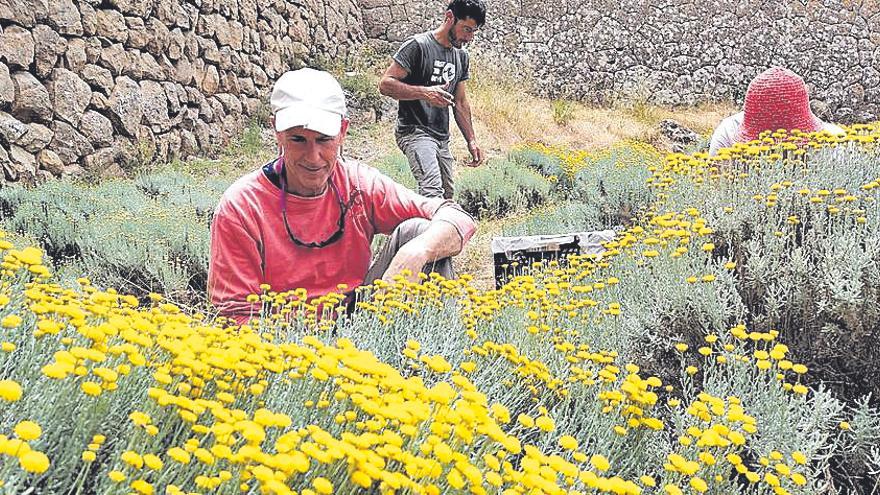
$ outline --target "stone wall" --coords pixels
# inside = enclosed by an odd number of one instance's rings
[[[240,132],[245,120],[262,112],[272,81],[283,72],[318,58],[331,59],[343,56],[364,40],[360,7],[353,0],[0,0],[0,182],[87,172],[96,176],[118,176],[124,172],[121,166],[139,159],[167,159],[212,153]]]
[[[852,0],[739,0],[735,2],[720,0],[543,0],[487,0],[489,12],[487,25],[479,35],[474,48],[515,62],[516,69],[533,76],[538,90],[546,95],[572,97],[605,104],[620,98],[639,98],[662,104],[691,104],[702,101],[731,99],[740,101],[751,78],[771,65],[783,65],[803,75],[811,89],[811,95],[829,109],[836,120],[845,122],[880,119],[880,2]],[[361,0],[367,36],[394,45],[409,34],[433,27],[438,23],[447,2],[440,0],[420,0],[402,5],[394,0]]]

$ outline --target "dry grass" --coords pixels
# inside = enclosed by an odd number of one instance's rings
[[[737,110],[732,104],[707,104],[696,107],[674,109],[641,104],[610,108],[589,106],[575,102],[569,103],[573,108],[569,117],[562,122],[554,117],[554,102],[528,94],[528,82],[516,81],[499,70],[479,75],[478,71],[468,87],[475,123],[475,131],[483,149],[491,155],[503,154],[512,147],[523,142],[540,142],[578,149],[593,149],[605,147],[623,139],[630,139],[654,143],[659,139],[659,121],[670,117],[701,134],[710,132],[719,121]],[[453,151],[465,152],[461,139],[455,139]]]

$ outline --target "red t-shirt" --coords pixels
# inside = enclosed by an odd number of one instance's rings
[[[345,216],[344,233],[339,240],[323,248],[308,248],[294,244],[288,236],[281,214],[281,190],[259,169],[241,178],[227,189],[216,208],[211,229],[211,250],[208,284],[210,299],[223,316],[231,317],[242,323],[259,312],[259,305],[245,301],[248,295],[261,293],[260,284],[269,284],[276,293],[300,288],[306,289],[310,298],[336,291],[338,283],[354,288],[362,284],[371,262],[371,243],[375,233],[390,234],[402,222],[413,217],[449,221],[461,235],[461,248],[472,236],[476,227],[474,220],[453,202],[439,198],[426,198],[404,187],[371,167],[352,161],[340,161],[331,175],[343,201],[351,206]],[[329,187],[321,196],[301,197],[289,193],[285,196],[288,222],[294,236],[305,243],[325,240],[337,230],[340,208],[336,194]]]

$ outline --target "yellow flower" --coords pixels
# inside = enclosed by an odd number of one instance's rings
[[[706,482],[702,478],[698,477],[695,477],[690,480],[689,485],[696,491],[702,493],[708,491],[708,486]]]
[[[167,455],[172,459],[182,464],[188,464],[191,459],[190,454],[184,450],[178,447],[172,447],[167,451]]]
[[[1,398],[8,402],[14,402],[20,400],[22,396],[22,388],[18,383],[12,380],[0,380],[0,398]]]
[[[84,393],[91,396],[97,396],[101,394],[102,390],[99,384],[91,381],[86,381],[81,384],[81,388]]]
[[[116,470],[108,472],[108,477],[113,481],[117,483],[124,481],[126,478],[125,474],[120,471]]]
[[[518,414],[517,421],[524,427],[529,428],[534,427],[535,423],[534,419],[530,416],[526,414]]]
[[[685,352],[687,351],[689,347],[687,344],[683,343],[679,343],[675,345],[676,350],[677,350],[680,352]]]
[[[604,456],[600,454],[595,454],[590,457],[590,464],[597,469],[604,472],[608,470],[610,466],[608,459]]]
[[[19,438],[25,441],[30,441],[39,438],[42,432],[41,427],[36,423],[32,421],[21,421],[15,426],[14,431]]]
[[[331,482],[327,479],[323,477],[317,477],[312,481],[312,485],[319,494],[324,495],[329,495],[333,493],[333,486]]]
[[[676,485],[672,484],[668,484],[664,486],[664,491],[669,495],[682,495],[682,490]]]
[[[19,463],[21,468],[29,473],[40,474],[48,470],[50,462],[46,455],[37,451],[30,451],[19,457]]]
[[[798,464],[799,464],[803,465],[807,463],[807,459],[806,457],[802,452],[798,451],[794,451],[791,455],[792,459]]]
[[[535,421],[536,426],[543,431],[548,432],[555,430],[555,424],[553,420],[548,416],[539,416]]]
[[[150,469],[155,471],[159,471],[163,468],[163,463],[159,457],[153,454],[145,454],[143,457],[144,464]]]
[[[134,490],[139,493],[143,495],[151,495],[154,493],[154,489],[152,485],[143,479],[139,479],[132,482],[130,486]]]
[[[17,327],[21,324],[23,320],[20,316],[14,314],[10,314],[1,319],[0,320],[0,324],[3,328],[12,329]]]
[[[569,435],[564,435],[559,439],[559,443],[562,448],[570,451],[578,449],[578,441],[573,437]]]
[[[90,450],[85,450],[87,451],[83,451],[81,455],[81,459],[85,462],[89,463],[95,461],[96,457],[96,453]]]
[[[842,430],[851,430],[851,426],[849,422],[845,421],[841,421],[839,424],[839,428]]]

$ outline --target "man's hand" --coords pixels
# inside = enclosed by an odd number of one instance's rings
[[[439,85],[435,86],[430,86],[424,87],[424,93],[422,99],[431,105],[437,107],[445,107],[454,106],[454,96],[445,90],[445,86]]]
[[[475,141],[470,141],[468,144],[468,148],[471,155],[472,159],[471,161],[466,163],[467,166],[472,167],[476,167],[480,166],[483,162],[483,155],[481,150]]]
[[[391,262],[382,279],[389,283],[394,283],[394,276],[400,274],[403,270],[408,269],[410,273],[406,278],[411,282],[417,282],[419,272],[420,274],[429,260],[427,252],[420,244],[418,238],[416,238],[401,247]]]

